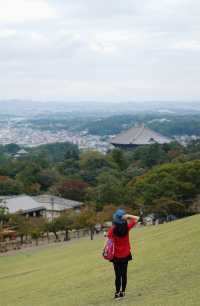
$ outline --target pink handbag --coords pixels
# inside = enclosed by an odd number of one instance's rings
[[[104,248],[103,252],[102,256],[103,254],[104,259],[108,260],[112,260],[114,257],[114,241],[112,239],[108,239]]]

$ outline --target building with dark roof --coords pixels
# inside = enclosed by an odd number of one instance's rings
[[[23,157],[29,153],[24,149],[20,149],[14,156],[15,159],[22,157]]]
[[[129,129],[110,139],[110,143],[114,146],[119,148],[123,148],[127,149],[131,148],[135,148],[139,146],[145,145],[149,145],[155,143],[163,144],[172,142],[173,140],[170,138],[162,135],[146,127],[142,124],[143,125],[135,126]]]

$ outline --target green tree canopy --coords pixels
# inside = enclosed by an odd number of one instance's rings
[[[154,209],[154,203],[160,199],[165,198],[170,199],[177,203],[185,203],[185,211],[199,193],[200,183],[200,161],[191,161],[193,162],[177,163],[165,164],[161,166],[156,167],[148,172],[142,176],[137,178],[130,183],[130,186],[132,186],[133,196],[137,201],[146,207],[151,207],[152,213]]]

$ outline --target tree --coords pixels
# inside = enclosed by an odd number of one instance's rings
[[[42,169],[37,175],[37,182],[41,187],[41,189],[45,191],[54,184],[55,184],[58,179],[59,176],[57,172],[52,169]]]
[[[40,217],[41,218],[31,218],[29,219],[30,225],[30,234],[32,239],[35,240],[36,245],[38,245],[39,238],[41,237],[44,232],[45,228],[45,224],[46,220],[45,219]]]
[[[184,204],[170,198],[160,197],[162,198],[156,199],[153,202],[152,209],[148,212],[155,213],[162,217],[166,217],[169,215],[183,216],[183,213],[185,209]]]
[[[2,226],[7,223],[9,219],[9,215],[7,210],[6,207],[5,207],[2,205],[0,205],[0,226]]]
[[[30,161],[26,163],[24,169],[17,174],[16,177],[17,180],[23,183],[25,193],[32,194],[38,193],[32,188],[32,186],[37,186],[35,185],[36,183],[38,188],[39,185],[37,179],[38,174],[39,174],[42,169],[42,168],[39,163],[38,163]],[[34,191],[32,191],[33,189]]]
[[[62,162],[66,159],[78,159],[79,155],[79,151],[78,146],[72,143],[67,142],[63,143],[55,143],[42,145],[33,149],[32,153],[36,156],[41,154],[45,156],[50,163]]]
[[[95,211],[91,208],[86,208],[83,210],[78,214],[77,215],[75,220],[75,224],[76,228],[88,228],[90,231],[90,236],[91,240],[93,240],[94,234],[94,228],[97,222],[97,216]]]
[[[112,175],[108,172],[102,172],[98,177],[97,182],[98,180],[98,186],[94,188],[89,190],[89,198],[97,203],[97,208],[101,210],[102,207],[106,204],[111,204],[109,203],[116,204],[121,204],[123,201],[124,191],[124,187],[122,184],[121,180]]]
[[[167,159],[166,153],[164,151],[162,147],[162,146],[157,143],[150,145],[147,150],[145,155],[144,156],[144,162],[146,166],[150,168],[155,165],[158,164],[165,162]]]
[[[189,213],[193,214],[198,213],[200,213],[200,195],[198,196],[197,197],[194,202],[189,209]]]
[[[135,166],[137,165],[131,164],[123,173],[127,182],[136,177],[140,176],[144,174],[146,170],[143,168]]]
[[[18,144],[11,143],[9,144],[8,144],[4,146],[4,151],[9,154],[15,155],[20,149],[20,146],[16,145]]]
[[[37,183],[31,183],[33,184],[28,185],[30,186],[26,185],[24,190],[25,192],[26,193],[30,195],[38,195],[40,193],[41,189],[41,185]]]
[[[96,179],[99,174],[107,169],[110,169],[117,168],[115,164],[110,161],[102,154],[99,152],[90,151],[83,153],[80,157],[80,173],[83,179],[83,180],[92,185],[96,185],[97,182]]]
[[[29,219],[21,215],[16,213],[17,214],[14,214],[10,215],[10,219],[9,222],[10,226],[17,232],[17,234],[21,239],[21,244],[25,243],[24,242],[24,237],[30,235],[31,231],[31,224]]]
[[[16,195],[22,193],[23,189],[23,185],[19,182],[15,180],[11,179],[8,177],[4,176],[0,176],[0,195]]]
[[[84,201],[87,189],[88,188],[88,184],[82,181],[78,180],[65,180],[65,181],[56,187],[57,193],[58,194],[65,198],[77,201]]]
[[[73,229],[74,228],[74,224],[76,216],[76,213],[73,211],[68,211],[64,213],[59,217],[58,216],[58,221],[60,225],[60,229],[64,231],[65,231],[65,236],[64,241],[66,241],[70,240],[69,231]]]
[[[79,172],[80,172],[79,161],[76,159],[67,159],[57,165],[58,172],[67,177],[76,176],[78,175],[80,180],[80,177],[81,179]]]
[[[135,179],[130,184],[130,189],[132,186],[132,195],[136,202],[142,203],[147,209],[151,207],[153,211],[153,205],[160,199],[169,199],[163,202],[163,207],[167,205],[170,207],[169,198],[173,205],[180,203],[184,204],[181,209],[179,204],[177,208],[179,207],[182,211],[183,214],[189,211],[189,207],[193,202],[199,193],[200,183],[200,161],[193,161],[189,162],[165,164],[161,166],[152,169],[142,176]]]
[[[118,149],[114,149],[113,151],[112,149],[111,155],[112,159],[118,166],[120,170],[122,170],[126,168],[126,164],[127,164],[125,159],[124,152],[122,150]]]
[[[55,236],[56,241],[60,241],[59,240],[58,232],[62,230],[62,223],[60,219],[59,218],[55,218],[55,219],[45,224],[45,231],[50,232],[52,232]]]
[[[116,210],[116,206],[115,206],[111,204],[109,205],[107,205],[103,207],[102,211],[99,211],[97,214],[97,218],[98,224],[99,222],[102,226],[103,224],[103,223],[107,221],[111,221],[113,217],[113,215]]]

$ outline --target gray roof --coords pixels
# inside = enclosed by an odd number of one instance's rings
[[[33,197],[25,195],[13,196],[1,196],[0,199],[0,205],[6,206],[8,209],[10,213],[15,213],[19,211],[27,212],[41,210],[49,210],[58,211],[63,211],[67,209],[75,208],[79,208],[83,203],[66,199],[59,197],[58,197],[45,194],[44,195]],[[53,198],[53,203],[52,201]]]
[[[24,155],[22,154],[28,154],[28,152],[26,150],[22,149],[20,149],[17,153],[17,155],[22,155],[20,154]]]
[[[144,126],[145,125],[141,125],[139,126],[135,126],[121,133],[115,137],[110,139],[110,143],[116,145],[114,144],[123,145],[145,145],[155,143],[163,144],[165,143],[169,143],[173,140],[160,134]]]
[[[27,211],[40,208],[39,207],[38,202],[33,199],[32,197],[24,195],[19,195],[21,196],[3,197],[1,197],[1,203],[7,207],[10,213],[15,213],[19,211]]]
[[[34,197],[35,200],[41,204],[46,207],[47,210],[51,210],[53,204],[54,210],[59,211],[67,209],[76,208],[77,208],[83,205],[83,203],[82,202],[74,201],[72,200],[46,194],[42,194],[44,195],[41,195]]]

